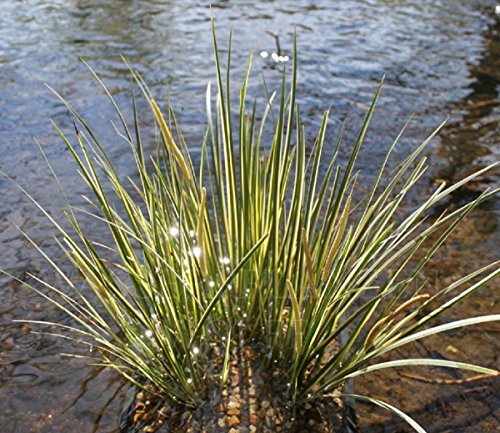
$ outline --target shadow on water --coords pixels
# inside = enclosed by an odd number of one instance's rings
[[[455,181],[472,170],[499,158],[500,81],[500,54],[499,25],[493,16],[490,0],[441,0],[436,2],[375,0],[256,2],[242,0],[212,2],[220,30],[235,26],[234,36],[236,77],[240,77],[250,48],[257,53],[275,50],[275,40],[267,31],[280,34],[281,49],[289,54],[293,28],[297,26],[301,51],[299,89],[305,120],[316,128],[323,109],[333,103],[331,139],[333,143],[338,125],[347,118],[346,145],[351,142],[382,74],[387,71],[386,85],[367,142],[367,155],[360,163],[365,171],[385,152],[380,143],[388,144],[411,113],[417,113],[400,148],[402,154],[416,144],[450,112],[451,119],[433,148],[431,174],[437,180]],[[71,118],[42,84],[47,81],[76,103],[89,122],[95,126],[122,174],[135,176],[127,155],[109,127],[112,112],[78,58],[85,57],[104,78],[127,115],[130,87],[127,69],[120,60],[121,53],[145,76],[157,95],[165,95],[164,84],[171,81],[173,102],[190,144],[199,149],[206,82],[213,77],[209,28],[210,11],[203,2],[164,0],[125,1],[97,0],[35,0],[28,2],[0,2],[0,168],[25,185],[56,216],[66,204],[33,146],[33,134],[41,141],[73,200],[80,204],[81,184],[61,143],[50,130],[47,118],[52,117],[64,128],[72,128]],[[18,319],[61,321],[64,317],[40,297],[9,277],[0,276],[0,432],[5,433],[118,433],[120,412],[125,396],[123,385],[111,371],[85,366],[81,360],[57,356],[61,352],[86,351],[70,343],[31,332],[30,327],[12,321]],[[484,381],[447,387],[422,383],[396,371],[371,375],[356,384],[357,389],[388,400],[406,410],[433,433],[493,433],[499,424],[498,381]],[[26,239],[19,235],[14,224],[29,232],[60,263],[63,259],[51,239],[54,231],[12,185],[0,178],[0,266],[23,280],[28,272],[51,279],[50,271]],[[471,216],[456,237],[433,262],[427,274],[438,288],[457,276],[498,258],[497,208],[492,203]],[[477,361],[480,352],[482,365],[498,368],[500,348],[498,328],[475,328],[432,339],[415,348],[422,355]],[[410,431],[401,421],[359,405],[361,433]],[[465,304],[460,314],[471,316],[498,311],[499,292],[488,288]],[[271,87],[279,78],[279,67],[256,54],[254,70],[265,73]],[[497,175],[488,175],[464,192],[473,195],[499,179]],[[422,370],[419,376],[463,380],[447,371]],[[456,195],[452,206],[467,197]],[[257,86],[250,93],[262,94]]]
[[[438,182],[444,181],[448,184],[455,182],[477,170],[499,160],[500,152],[500,18],[489,25],[484,34],[484,51],[478,62],[471,67],[469,77],[471,82],[467,88],[469,92],[464,98],[457,102],[451,110],[451,118],[440,134],[440,141],[436,151],[439,156],[439,166],[434,175]],[[478,196],[486,188],[491,187],[498,183],[500,171],[497,169],[479,178],[452,194],[448,202],[436,209],[436,215],[450,205],[459,205]],[[493,208],[489,219],[483,227],[483,231],[493,232],[496,227],[495,202],[490,202],[485,205]]]
[[[447,182],[453,182],[463,177],[473,171],[497,160],[499,156],[500,129],[500,25],[498,20],[489,26],[484,35],[484,51],[478,62],[470,68],[470,85],[468,86],[469,94],[455,104],[455,113],[440,135],[441,139],[438,150],[440,156],[445,162],[445,166],[439,169],[438,176]],[[496,180],[492,177],[481,180],[490,184]]]

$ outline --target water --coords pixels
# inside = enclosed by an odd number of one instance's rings
[[[125,0],[32,0],[16,1],[0,0],[0,168],[26,187],[55,215],[65,204],[56,184],[49,176],[33,140],[34,135],[44,147],[73,202],[79,203],[78,194],[84,190],[69,162],[69,156],[48,122],[49,117],[69,132],[73,126],[70,116],[43,83],[48,83],[72,101],[99,132],[123,176],[135,174],[125,147],[114,138],[109,120],[113,118],[111,108],[79,58],[84,57],[103,78],[127,114],[130,97],[129,75],[120,55],[145,76],[156,95],[163,96],[169,83],[172,101],[194,153],[199,149],[204,125],[204,93],[207,80],[214,80],[209,18],[212,13],[216,17],[222,49],[226,50],[228,30],[233,27],[233,77],[241,79],[249,51],[255,51],[253,95],[263,96],[260,75],[263,71],[272,89],[279,77],[279,69],[270,58],[261,58],[260,51],[274,52],[275,40],[267,31],[279,34],[282,50],[290,56],[294,27],[297,31],[300,54],[299,94],[311,138],[325,108],[332,107],[331,143],[342,121],[348,120],[346,143],[351,142],[381,77],[386,73],[386,82],[361,165],[369,174],[373,159],[378,159],[411,113],[416,115],[398,151],[398,157],[421,140],[448,115],[451,121],[431,146],[429,180],[421,189],[431,188],[435,179],[456,180],[471,171],[499,158],[500,56],[499,26],[492,1],[448,0],[426,1],[397,0],[295,1],[214,1],[210,12],[207,1]],[[123,384],[110,372],[86,366],[79,360],[56,356],[72,349],[70,343],[31,333],[28,326],[16,323],[12,319],[57,320],[61,316],[40,297],[8,277],[0,277],[0,423],[2,433],[55,432],[116,432],[124,393]],[[422,385],[395,372],[371,376],[357,385],[358,390],[382,395],[410,412],[432,432],[492,432],[499,423],[493,380],[449,387]],[[10,182],[0,177],[0,267],[23,279],[27,272],[51,278],[45,265],[26,239],[19,235],[14,224],[29,232],[35,241],[41,242],[58,261],[62,260],[51,240],[52,231],[40,214]],[[496,226],[498,211],[493,204],[476,212],[464,226],[458,239],[433,262],[431,273],[437,284],[495,259],[499,238]],[[422,355],[431,354],[453,358],[458,350],[461,359],[479,362],[498,369],[498,327],[463,330],[438,341],[430,340],[415,349]],[[362,432],[406,431],[404,424],[380,412],[360,407]],[[461,311],[469,316],[498,311],[499,293],[491,288],[467,303]],[[467,192],[471,195],[499,178],[491,174]],[[443,372],[426,370],[420,374],[431,378]]]

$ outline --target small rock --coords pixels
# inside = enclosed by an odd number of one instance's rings
[[[229,416],[236,415],[240,415],[240,410],[237,408],[232,408],[234,409],[230,409],[227,411],[227,415],[231,415]]]
[[[228,402],[227,407],[229,409],[239,409],[240,407],[240,403],[232,400]]]
[[[261,406],[263,409],[267,409],[270,405],[270,402],[268,400],[264,400],[263,402],[262,400]]]
[[[240,419],[236,416],[234,415],[229,418],[229,426],[232,427],[240,424]]]
[[[136,411],[133,417],[133,423],[136,424],[141,420],[145,412],[143,411]]]
[[[220,418],[219,417],[218,423],[219,427],[223,428],[226,427],[226,418],[224,417]]]

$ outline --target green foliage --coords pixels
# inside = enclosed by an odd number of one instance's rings
[[[498,276],[498,263],[493,263],[432,294],[424,294],[417,280],[424,266],[468,212],[498,191],[486,191],[474,201],[432,220],[429,210],[458,188],[492,167],[484,169],[451,186],[441,185],[403,218],[396,217],[397,211],[426,170],[425,147],[438,130],[408,156],[389,176],[385,171],[389,157],[398,140],[392,144],[374,182],[365,197],[358,200],[356,161],[379,95],[379,87],[345,167],[337,165],[336,158],[342,137],[340,133],[333,160],[322,160],[329,114],[325,112],[314,146],[307,145],[296,98],[297,56],[295,47],[290,84],[284,74],[277,107],[273,107],[274,94],[262,114],[247,108],[246,97],[251,61],[239,95],[238,118],[232,113],[229,74],[222,75],[217,42],[214,36],[218,94],[212,99],[210,85],[207,90],[207,127],[200,166],[196,168],[170,108],[165,116],[141,77],[130,71],[158,126],[159,150],[155,158],[144,154],[135,99],[133,124],[129,126],[103,83],[99,80],[121,119],[122,137],[130,146],[139,176],[123,182],[90,126],[65,99],[56,93],[82,126],[75,143],[56,126],[93,195],[92,204],[100,211],[95,222],[107,225],[112,239],[105,249],[95,244],[72,212],[66,213],[74,231],[67,231],[46,213],[60,232],[60,245],[73,265],[79,271],[92,295],[77,286],[54,261],[48,260],[72,292],[44,283],[49,289],[47,297],[73,319],[73,325],[55,324],[71,330],[73,338],[97,347],[98,360],[140,386],[152,382],[160,394],[189,406],[196,406],[213,383],[226,378],[233,336],[243,331],[247,340],[256,342],[264,369],[279,369],[283,378],[283,394],[293,405],[332,394],[349,379],[377,369],[419,364],[460,368],[488,374],[499,374],[493,370],[467,364],[433,359],[411,359],[382,362],[378,358],[400,346],[451,329],[500,319],[500,315],[483,316],[436,326],[432,320]],[[269,111],[276,110],[271,144],[262,140]],[[225,359],[219,370],[208,369],[217,346]],[[362,396],[354,396],[396,411],[391,405]]]

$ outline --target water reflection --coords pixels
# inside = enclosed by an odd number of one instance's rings
[[[241,79],[249,51],[275,53],[275,39],[268,32],[279,35],[282,52],[290,56],[294,28],[297,28],[300,56],[299,95],[307,126],[317,129],[321,112],[332,104],[332,127],[328,134],[334,144],[338,125],[347,118],[346,142],[351,143],[380,78],[387,72],[387,80],[361,164],[368,171],[412,112],[417,115],[398,151],[402,154],[415,145],[451,111],[454,117],[434,149],[432,176],[456,181],[473,161],[477,167],[498,157],[499,81],[498,26],[489,0],[443,0],[428,2],[405,0],[298,0],[293,2],[240,0],[211,2],[220,32],[220,45],[225,51],[228,29],[234,27],[234,77]],[[130,91],[129,72],[120,59],[121,54],[146,77],[156,94],[164,95],[166,82],[171,84],[172,101],[189,142],[195,150],[201,143],[204,119],[204,89],[213,73],[209,1],[181,0],[32,0],[0,3],[0,168],[22,183],[56,216],[66,204],[37,152],[32,136],[38,136],[64,185],[71,185],[70,198],[79,204],[82,188],[65,148],[49,127],[48,116],[70,132],[73,127],[67,112],[42,84],[46,81],[72,101],[96,129],[123,175],[135,175],[124,144],[114,136],[108,122],[113,119],[112,110],[79,58],[83,57],[101,74],[127,115]],[[57,357],[56,353],[74,350],[70,343],[31,333],[27,327],[12,320],[26,318],[57,320],[61,314],[12,278],[0,276],[0,423],[3,432],[115,432],[118,427],[118,414],[124,394],[112,373],[84,366],[80,361]],[[53,232],[18,190],[5,180],[0,178],[0,265],[22,280],[28,272],[52,278],[43,261],[24,238],[18,235],[15,224],[28,231],[59,263],[63,260],[50,238]],[[453,258],[461,247],[469,253],[459,267],[475,267],[490,261],[495,252],[495,235],[467,227],[464,233],[469,243],[456,243],[448,255]],[[375,392],[386,379],[397,399],[406,403],[418,419],[426,418],[429,391],[422,390],[413,408],[409,396],[392,377],[367,382]],[[263,71],[271,90],[280,77],[280,68],[257,54],[254,61],[255,79],[249,94],[260,96],[264,93],[257,76]],[[478,333],[472,346],[484,354],[484,362],[495,362],[495,348],[500,350],[491,333]],[[496,402],[489,383],[482,392],[466,394],[470,405],[483,397],[489,406],[481,412],[491,424],[490,407]],[[473,312],[491,312],[492,300],[498,304],[498,294],[488,292],[466,308]],[[454,391],[432,388],[430,394],[442,393],[438,400],[453,408]],[[436,278],[449,278],[448,269],[458,265],[443,261],[435,270]],[[364,432],[380,431],[375,415],[367,414]],[[475,433],[474,417],[456,428]],[[402,424],[390,424],[386,431],[400,431]],[[489,219],[495,212],[485,209]]]

